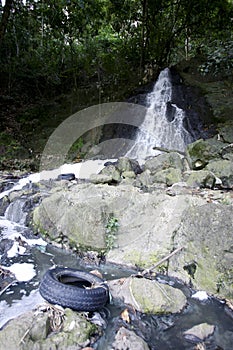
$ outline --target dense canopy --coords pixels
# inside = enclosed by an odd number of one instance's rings
[[[2,88],[8,89],[8,94],[14,87],[16,82],[22,82],[31,90],[36,88],[40,93],[54,89],[52,93],[87,84],[92,80],[118,84],[132,74],[142,77],[145,67],[160,68],[185,58],[187,59],[200,53],[207,54],[217,64],[225,63],[224,69],[232,67],[232,37],[233,3],[229,0],[92,0],[36,0],[7,0],[0,2],[0,52],[1,76]],[[218,53],[214,52],[217,44]]]

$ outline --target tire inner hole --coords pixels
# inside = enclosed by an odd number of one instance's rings
[[[72,285],[81,288],[89,288],[93,285],[91,283],[87,281],[87,280],[72,276],[63,275],[58,278],[59,282],[63,283],[64,284]]]

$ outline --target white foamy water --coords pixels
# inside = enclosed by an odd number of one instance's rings
[[[192,298],[197,299],[201,301],[205,301],[209,299],[209,297],[207,293],[205,292],[207,291],[198,291],[192,295]]]
[[[89,179],[91,174],[96,174],[103,169],[104,165],[107,161],[116,161],[116,159],[107,159],[103,160],[89,160],[78,163],[68,164],[64,164],[60,167],[58,169],[48,170],[32,174],[19,180],[19,182],[15,184],[12,188],[1,193],[0,194],[0,199],[8,195],[13,191],[17,191],[21,189],[28,184],[32,183],[36,183],[42,180],[56,179],[60,174],[69,173],[74,173],[75,177],[79,179]]]
[[[20,282],[25,282],[29,281],[34,277],[36,276],[36,273],[34,269],[34,265],[30,263],[15,263],[8,267],[2,267],[12,272],[15,276],[17,281]]]
[[[172,97],[172,86],[170,76],[170,70],[167,68],[160,73],[157,81],[154,86],[153,90],[147,97],[147,102],[148,108],[144,120],[137,133],[134,146],[126,153],[126,156],[137,159],[142,164],[146,158],[150,156],[154,156],[160,153],[159,151],[153,150],[153,147],[161,147],[174,150],[184,151],[186,145],[194,140],[183,125],[183,120],[185,116],[185,112],[179,108],[171,101]]]
[[[22,295],[22,296],[21,300],[17,300],[13,301],[14,302],[9,305],[5,300],[0,300],[0,328],[4,326],[6,322],[26,312],[34,309],[37,305],[42,304],[44,303],[44,299],[40,295],[38,290],[33,290],[28,296]]]

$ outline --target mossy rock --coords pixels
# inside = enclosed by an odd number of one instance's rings
[[[187,148],[187,154],[190,164],[193,169],[198,169],[197,162],[200,162],[200,167],[202,166],[203,167],[208,164],[210,160],[218,158],[221,159],[221,150],[226,144],[220,141],[215,138],[213,138],[206,140],[200,139],[193,143],[188,145]]]
[[[233,187],[233,162],[229,160],[215,160],[217,161],[212,161],[207,165],[206,169],[210,171],[215,174],[215,175],[221,179],[223,186],[229,188]]]
[[[153,177],[153,182],[156,183],[163,183],[167,185],[167,186],[171,186],[176,183],[182,181],[182,174],[180,169],[170,168],[168,169],[162,170],[157,172]]]
[[[46,350],[48,349],[53,350],[57,349],[62,350],[75,350],[73,349],[81,350],[92,336],[96,333],[97,327],[89,322],[81,315],[69,309],[65,309],[63,316],[63,323],[61,329],[55,332],[51,328],[52,317],[50,311],[41,312],[37,314],[31,311],[10,321],[0,332],[0,341],[2,349],[15,350],[15,349],[24,350],[31,350],[35,349]]]
[[[110,281],[109,283],[110,291],[114,299],[119,299],[123,301],[127,304],[131,305],[137,310],[144,313],[161,314],[178,313],[185,307],[187,300],[185,296],[181,290],[177,289],[165,284],[161,284],[156,281],[143,278],[137,278],[131,277],[126,279],[123,284],[121,280]]]

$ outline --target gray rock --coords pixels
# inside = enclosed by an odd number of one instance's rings
[[[123,179],[128,178],[132,179],[136,178],[136,174],[132,171],[126,171],[122,172],[122,176],[121,174],[122,178],[125,178]]]
[[[39,231],[53,241],[62,242],[64,238],[71,248],[105,252],[107,260],[114,263],[147,268],[153,265],[169,254],[175,248],[184,247],[184,249],[169,260],[169,274],[181,278],[184,282],[189,282],[190,276],[183,267],[195,261],[196,265],[195,277],[192,281],[196,289],[203,289],[210,293],[232,298],[231,278],[233,257],[231,246],[233,246],[232,235],[233,218],[232,213],[233,199],[230,193],[226,194],[209,189],[201,191],[197,190],[193,196],[192,190],[187,187],[183,191],[178,190],[179,195],[168,194],[162,189],[150,189],[150,193],[130,185],[109,186],[105,185],[81,184],[73,186],[69,189],[60,189],[53,193],[47,198],[43,199],[40,205],[34,210],[33,221]],[[106,236],[106,227],[109,217],[116,218],[119,225],[115,231],[110,232],[110,236]],[[137,176],[136,181],[146,173],[150,175],[148,170]]]
[[[4,196],[1,200],[0,198],[0,215],[3,216],[5,212],[5,211],[10,203],[8,196]]]
[[[220,141],[215,138],[211,138],[206,140],[200,139],[192,143],[187,146],[187,154],[191,167],[198,170],[204,168],[206,164],[207,165],[210,160],[218,158],[221,158],[221,153],[220,155],[221,150],[225,145],[224,143]]]
[[[185,178],[186,181],[188,186],[195,188],[214,188],[216,182],[216,178],[212,172],[205,170],[198,170],[200,171],[195,171],[189,172]]]
[[[228,143],[233,143],[233,122],[231,121],[229,121],[223,124],[218,126],[218,130],[219,134],[224,141]]]
[[[214,173],[217,177],[221,179],[223,187],[225,187],[229,188],[233,187],[233,162],[229,160],[215,160],[217,161],[212,161],[207,165],[206,169]]]
[[[0,340],[1,348],[11,350],[19,349],[28,350],[48,350],[46,349],[56,350],[59,346],[59,350],[81,350],[85,345],[89,343],[89,337],[96,332],[96,326],[87,321],[83,316],[69,309],[64,310],[61,314],[60,310],[58,315],[61,315],[62,330],[58,327],[57,332],[52,329],[58,325],[58,318],[55,319],[56,315],[56,307],[51,307],[51,311],[48,306],[47,311],[36,313],[31,311],[20,316],[10,321],[0,332]]]
[[[109,165],[105,167],[101,170],[100,174],[102,175],[106,175],[111,177],[113,182],[116,182],[117,183],[121,181],[121,176],[120,171],[116,168],[117,167],[113,165]]]
[[[204,340],[214,333],[215,327],[214,325],[210,325],[206,323],[202,323],[202,324],[197,325],[186,331],[183,334],[186,339],[192,341],[190,342],[195,342],[197,343]]]
[[[123,327],[121,327],[118,331],[115,337],[115,340],[111,348],[113,350],[127,350],[131,349],[136,350],[149,350],[149,348],[146,342],[132,331],[129,330]]]
[[[176,183],[182,181],[182,174],[180,169],[170,168],[168,169],[163,170],[156,172],[156,173],[153,177],[153,183],[163,183],[167,185],[167,186],[171,186]]]
[[[143,278],[137,278],[132,277],[126,278],[122,283],[122,279],[109,282],[110,291],[113,297],[114,298],[119,299],[130,305],[137,310],[144,313],[161,314],[176,313],[181,311],[185,306],[187,301],[185,295],[179,290],[170,286],[165,284],[161,284],[154,280],[154,281]]]
[[[133,167],[130,159],[126,157],[120,157],[117,162],[117,168],[120,172],[121,173],[122,173],[126,171],[133,171]]]
[[[200,206],[190,207],[184,212],[181,220],[179,229],[175,233],[173,238],[175,247],[183,246],[184,250],[170,259],[168,273],[173,276],[180,278],[184,281],[188,281],[191,278],[194,288],[201,290],[205,290],[210,293],[221,296],[223,295],[229,299],[233,298],[232,283],[232,278],[233,250],[229,247],[233,247],[233,235],[228,233],[232,231],[233,221],[233,217],[232,213],[233,209],[232,200],[225,204],[210,202]],[[188,267],[189,265],[195,267],[192,274]]]
[[[90,177],[90,182],[94,183],[95,184],[103,184],[107,183],[107,184],[112,182],[113,179],[111,175],[103,174],[91,174]]]
[[[142,172],[142,173],[137,176],[135,184],[138,187],[149,187],[153,185],[153,178],[150,171],[147,168],[146,170]]]
[[[168,153],[164,153],[150,159],[145,162],[145,169],[147,169],[153,174],[157,173],[156,172],[170,168],[174,168],[182,170],[183,168],[183,163],[181,155],[175,152],[172,152]]]
[[[221,150],[221,154],[223,158],[229,160],[233,162],[233,143],[230,144],[226,146]]]

